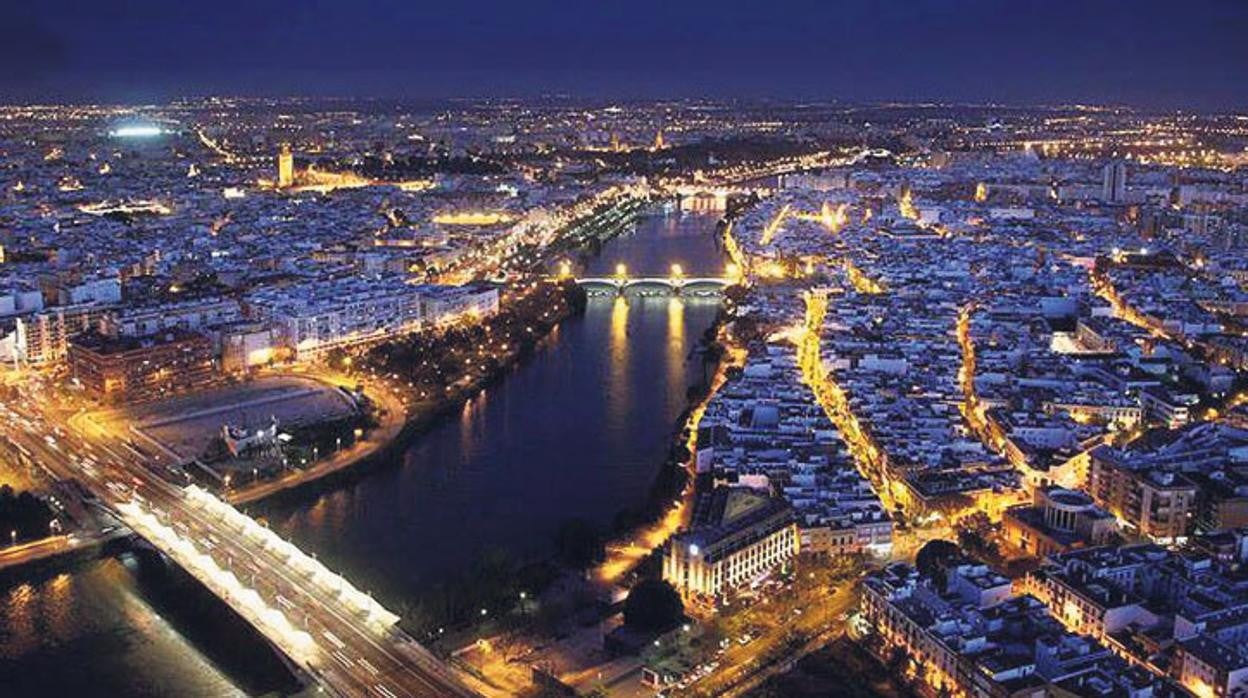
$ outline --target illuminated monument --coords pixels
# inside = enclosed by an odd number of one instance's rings
[[[278,172],[277,183],[278,188],[287,188],[293,185],[294,181],[294,173],[293,156],[289,144],[283,144],[280,149],[277,159],[277,168]]]

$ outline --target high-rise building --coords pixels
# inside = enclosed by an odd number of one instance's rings
[[[293,155],[289,144],[283,144],[280,149],[277,159],[277,168],[278,172],[277,185],[280,188],[286,188],[292,186],[294,181],[294,176]]]
[[[1107,202],[1114,203],[1124,202],[1126,198],[1126,179],[1127,173],[1125,164],[1120,162],[1112,162],[1105,166],[1103,172],[1103,178],[1102,199]]]

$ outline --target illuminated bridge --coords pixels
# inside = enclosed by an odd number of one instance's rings
[[[144,454],[111,430],[74,417],[64,422],[31,405],[0,406],[0,416],[17,425],[6,436],[22,454],[58,479],[75,479],[96,495],[99,504],[111,510],[137,535],[188,572],[261,634],[279,652],[329,695],[386,698],[437,696],[466,697],[475,695],[449,668],[396,625],[399,617],[330,569],[249,516],[197,486],[180,486],[165,479],[166,464],[159,455]]]
[[[576,283],[586,290],[589,296],[618,296],[625,295],[648,296],[679,296],[690,297],[722,295],[724,289],[733,284],[729,279],[721,277],[636,277],[591,277],[577,279]]]
[[[210,493],[193,485],[181,489],[169,485],[170,491],[143,496],[137,489],[129,500],[113,505],[126,525],[202,583],[323,688],[336,695],[393,698],[401,696],[474,696],[443,664],[397,626],[398,616],[280,536]]]

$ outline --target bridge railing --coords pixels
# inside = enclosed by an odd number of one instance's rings
[[[310,634],[291,623],[282,610],[269,605],[256,590],[243,584],[232,571],[222,568],[210,554],[199,550],[196,544],[165,523],[156,515],[135,502],[126,502],[116,506],[125,524],[162,552],[171,558],[233,608],[296,663],[306,668],[318,666],[322,660],[320,648]]]
[[[393,626],[400,618],[368,595],[358,590],[344,578],[328,569],[323,563],[305,554],[296,546],[280,537],[268,527],[262,526],[227,503],[194,484],[185,489],[187,500],[198,506],[206,513],[220,520],[235,524],[248,539],[269,550],[279,552],[294,568],[302,571],[323,590],[331,592],[349,608],[366,618],[370,626],[382,630]]]

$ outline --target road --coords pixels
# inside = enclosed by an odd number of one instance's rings
[[[819,648],[844,631],[845,617],[857,603],[857,593],[853,583],[845,582],[830,593],[806,591],[813,596],[799,596],[785,601],[763,602],[746,612],[751,621],[747,624],[764,627],[763,634],[744,646],[734,641],[719,659],[720,664],[717,670],[689,687],[670,690],[670,695],[695,697],[744,695],[769,677],[782,671],[807,654]],[[791,636],[800,638],[798,645],[786,650]]]
[[[27,564],[97,547],[125,535],[118,531],[107,533],[78,533],[50,536],[37,540],[0,550],[0,571],[13,567],[19,567]]]
[[[45,409],[38,398],[28,394],[0,407],[0,421],[9,439],[26,457],[57,479],[76,479],[97,496],[101,504],[120,513],[132,528],[143,528],[143,518],[135,510],[151,513],[160,524],[178,533],[179,544],[223,571],[218,579],[206,578],[199,569],[186,570],[217,592],[221,584],[236,584],[237,594],[225,593],[223,600],[251,622],[271,642],[333,694],[345,696],[474,696],[441,662],[392,624],[381,624],[343,602],[351,593],[331,580],[301,573],[291,549],[265,544],[194,503],[178,479],[177,470],[167,467],[168,458],[138,450],[122,437],[78,419],[72,428],[69,419]],[[294,629],[284,635],[248,617],[246,601],[256,598],[269,608],[264,618],[276,618]],[[163,552],[178,560],[178,551],[162,548]]]

